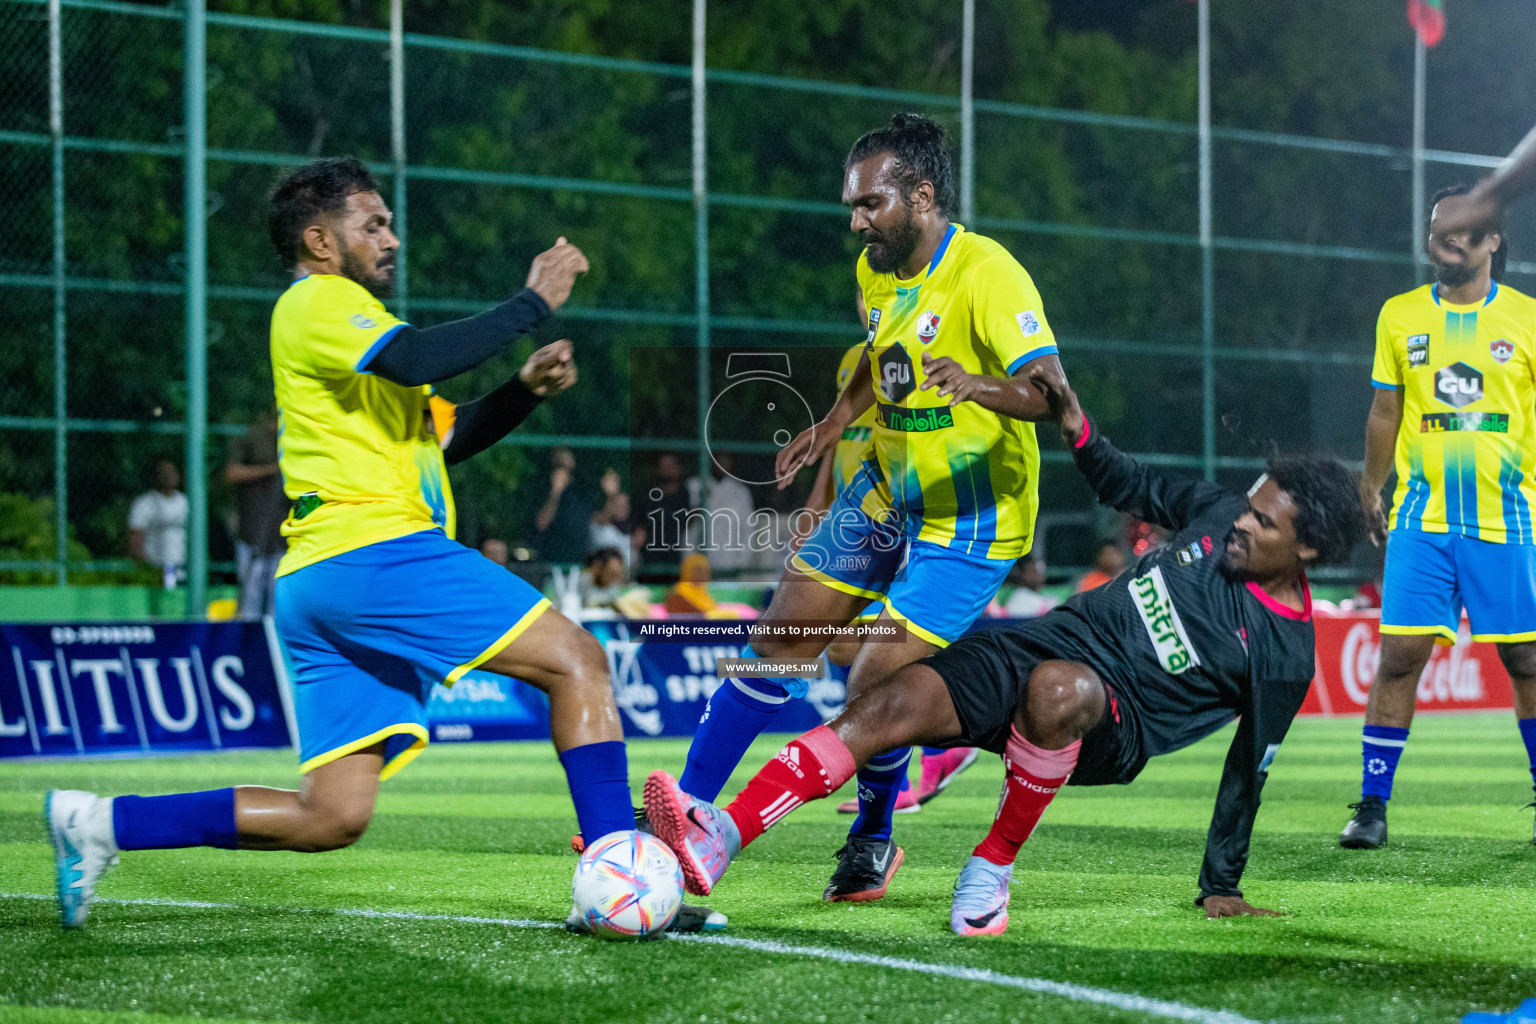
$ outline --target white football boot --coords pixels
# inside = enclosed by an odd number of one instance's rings
[[[111,799],[99,797],[89,792],[69,790],[50,790],[45,799],[45,816],[55,859],[56,889],[62,927],[79,928],[86,922],[98,878],[118,862],[118,849],[114,836]]]

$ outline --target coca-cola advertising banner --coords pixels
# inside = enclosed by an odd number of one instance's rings
[[[1314,616],[1316,639],[1316,670],[1313,686],[1299,713],[1306,715],[1348,715],[1364,713],[1380,656],[1379,617],[1371,612]],[[1472,642],[1468,623],[1463,619],[1455,646],[1436,645],[1417,688],[1417,711],[1512,709],[1512,685],[1493,644]]]

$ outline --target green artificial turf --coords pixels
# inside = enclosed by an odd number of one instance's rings
[[[573,816],[555,756],[545,744],[435,746],[383,789],[374,826],[354,848],[322,855],[191,850],[129,853],[98,889],[102,898],[230,903],[230,909],[100,902],[83,932],[61,933],[52,901],[17,896],[52,893],[51,860],[41,826],[42,793],[51,786],[149,794],[243,783],[293,785],[294,760],[287,752],[82,763],[9,763],[0,770],[0,1020],[56,1024],[169,1024],[189,1020],[353,1022],[825,1021],[830,1022],[1149,1021],[1153,1016],[995,984],[782,952],[673,941],[615,945],[549,928],[333,914],[339,908],[553,922],[569,910]],[[1454,1021],[1470,1009],[1508,1010],[1536,992],[1536,849],[1531,845],[1530,781],[1514,724],[1508,713],[1420,717],[1402,764],[1386,850],[1342,851],[1335,841],[1359,782],[1359,720],[1300,720],[1273,765],[1244,887],[1252,903],[1287,911],[1286,918],[1206,922],[1190,903],[1228,732],[1151,764],[1133,786],[1064,790],[1025,849],[1015,873],[1009,933],[997,939],[959,940],[948,931],[949,894],[956,870],[985,831],[995,805],[1001,769],[990,754],[920,813],[897,818],[907,861],[887,898],[875,904],[824,904],[819,899],[848,819],[834,814],[835,798],[800,810],[745,853],[708,903],[731,916],[730,936],[972,968],[1131,993],[1265,1021]],[[650,768],[680,769],[685,743],[647,740],[629,746],[635,791]],[[771,756],[779,740],[765,738],[747,756],[749,770]]]

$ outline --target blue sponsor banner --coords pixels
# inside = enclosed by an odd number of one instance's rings
[[[251,747],[286,747],[292,745],[291,716],[274,662],[275,644],[263,622],[172,623],[133,623],[0,624],[7,654],[0,666],[0,757],[146,754]]]
[[[694,643],[637,639],[645,622],[595,621],[584,626],[602,642],[607,658],[616,701],[627,737],[691,737],[708,700],[721,683],[714,671],[717,657],[739,657],[750,623],[742,622],[723,639]],[[470,672],[451,689],[438,685],[433,691],[428,716],[433,741],[456,741],[547,738],[549,734],[548,703],[543,694],[527,684],[488,673]],[[790,700],[774,719],[773,731],[797,733],[813,728],[840,711],[845,699],[844,672],[834,667],[826,679],[812,680],[806,698]]]

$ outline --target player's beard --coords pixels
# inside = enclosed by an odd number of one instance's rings
[[[1231,554],[1228,549],[1228,544],[1237,532],[1234,527],[1223,540],[1217,567],[1224,577],[1235,582],[1245,582],[1251,579],[1252,575],[1247,566],[1238,566],[1233,564],[1231,560]],[[1244,554],[1251,559],[1252,555],[1251,538],[1248,544],[1244,549]]]
[[[1446,287],[1458,287],[1469,283],[1476,278],[1479,271],[1478,267],[1469,262],[1458,264],[1436,264],[1436,278],[1438,283]]]
[[[375,296],[382,299],[392,297],[395,286],[395,256],[393,252],[386,253],[371,267],[351,249],[342,249],[341,275],[361,285]]]
[[[866,257],[870,269],[876,273],[884,274],[893,273],[906,264],[921,240],[922,230],[909,208],[905,219],[892,227],[879,233],[880,241],[876,242],[869,241],[866,233]]]

